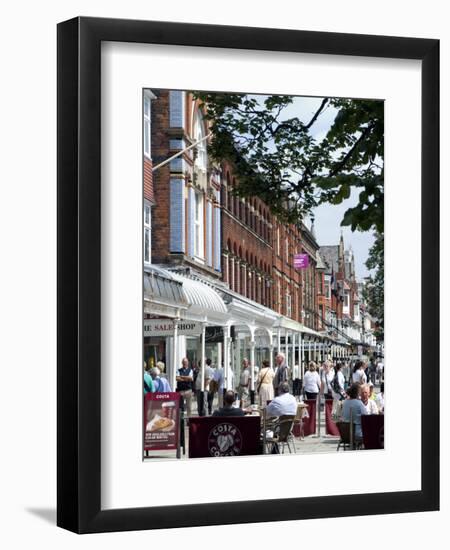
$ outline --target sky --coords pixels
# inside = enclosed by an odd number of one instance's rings
[[[354,253],[356,277],[360,279],[368,276],[369,272],[365,266],[369,250],[374,241],[373,232],[352,232],[349,227],[342,227],[340,223],[347,209],[357,204],[359,192],[353,188],[350,197],[338,205],[324,204],[315,209],[314,214],[315,218],[314,227],[318,244],[322,246],[338,244],[342,230],[345,248],[352,247]],[[301,121],[306,123],[310,121],[320,104],[323,98],[297,97],[290,106],[283,110],[283,118],[298,117]],[[327,107],[322,113],[311,128],[311,134],[318,140],[323,139],[334,120],[337,110],[332,107]],[[310,220],[306,220],[307,228],[311,226]]]

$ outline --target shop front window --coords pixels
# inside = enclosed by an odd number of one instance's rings
[[[286,293],[286,315],[287,317],[291,317],[292,313],[292,308],[291,295],[288,293]]]
[[[196,112],[194,122],[194,133],[193,137],[197,144],[195,148],[196,152],[194,164],[194,175],[197,181],[197,184],[201,187],[206,188],[207,158],[207,148],[205,128],[202,114],[199,108]]]
[[[196,192],[194,196],[195,203],[194,212],[194,252],[195,256],[199,258],[204,259],[204,223],[203,202],[203,198],[202,193]]]

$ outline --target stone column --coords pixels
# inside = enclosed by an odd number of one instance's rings
[[[174,321],[173,341],[172,354],[172,361],[170,377],[170,382],[172,391],[175,391],[176,385],[176,374],[179,362],[178,359],[178,321],[176,318]]]

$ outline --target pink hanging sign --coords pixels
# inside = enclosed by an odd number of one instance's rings
[[[309,267],[309,258],[308,254],[295,254],[294,257],[294,268],[297,269],[303,269]]]

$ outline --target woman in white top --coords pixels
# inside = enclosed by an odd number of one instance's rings
[[[325,399],[333,399],[332,392],[332,381],[335,375],[335,372],[330,361],[325,361],[320,372],[321,386],[321,393],[324,395]]]
[[[357,361],[355,365],[355,368],[352,377],[352,383],[366,384],[367,382],[367,377],[364,371],[364,363],[361,361]]]
[[[384,382],[382,382],[380,388],[380,392],[376,395],[375,400],[376,403],[380,414],[384,414]]]
[[[343,373],[341,372],[342,364],[338,363],[335,368],[335,375],[331,384],[333,399],[340,401],[346,398],[345,385],[345,379]]]
[[[319,375],[316,369],[316,365],[312,360],[309,364],[309,370],[305,372],[304,377],[304,390],[307,399],[316,400],[321,387],[321,383]]]

